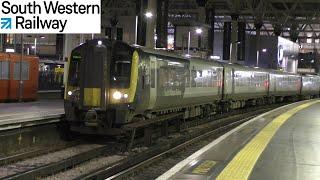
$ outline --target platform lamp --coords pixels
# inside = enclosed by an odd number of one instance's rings
[[[191,32],[189,29],[188,34],[188,45],[187,52],[186,56],[188,57],[192,56],[190,54],[191,38]],[[201,28],[196,28],[195,33],[196,31],[196,35],[197,33],[200,38],[201,38],[201,35],[203,31]]]
[[[201,43],[202,40],[202,37],[201,37],[203,30],[200,28],[196,28],[196,33],[198,36],[198,47],[201,52],[202,41]]]
[[[137,14],[135,17],[135,37],[134,44],[137,45],[138,45],[138,25],[139,17]],[[146,11],[144,14],[145,18],[148,19],[152,19],[153,17],[153,13],[150,11]]]

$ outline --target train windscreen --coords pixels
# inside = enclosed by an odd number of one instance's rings
[[[133,53],[133,48],[126,44],[119,42],[113,46],[112,58],[111,67],[111,77],[110,81],[111,83],[111,87],[116,88],[127,88],[131,85],[130,84],[131,66]]]
[[[71,57],[69,66],[68,80],[68,84],[75,87],[79,86],[80,76],[80,66],[82,58],[81,54],[76,50],[74,52],[73,50]]]

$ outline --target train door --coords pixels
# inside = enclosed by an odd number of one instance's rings
[[[157,64],[156,57],[154,56],[150,56],[150,87],[150,91],[149,104],[148,109],[153,109],[155,105],[157,97]]]

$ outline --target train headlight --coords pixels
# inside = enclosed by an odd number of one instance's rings
[[[68,95],[70,96],[74,93],[72,91],[68,91]]]
[[[124,94],[123,96],[126,100],[128,98],[128,94]]]
[[[112,99],[119,100],[120,100],[122,96],[121,92],[117,91],[115,92],[114,92],[112,97],[114,98]]]

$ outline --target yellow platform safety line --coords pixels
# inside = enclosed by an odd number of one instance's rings
[[[218,163],[215,161],[210,160],[206,160],[203,162],[192,171],[192,174],[196,174],[203,175],[208,174],[211,169]]]
[[[248,179],[259,157],[262,153],[272,138],[280,127],[291,117],[298,112],[310,106],[320,102],[319,100],[303,104],[288,111],[282,114],[277,117],[260,131],[244,148],[239,151],[236,155],[228,164],[218,176],[216,180],[243,180]]]

